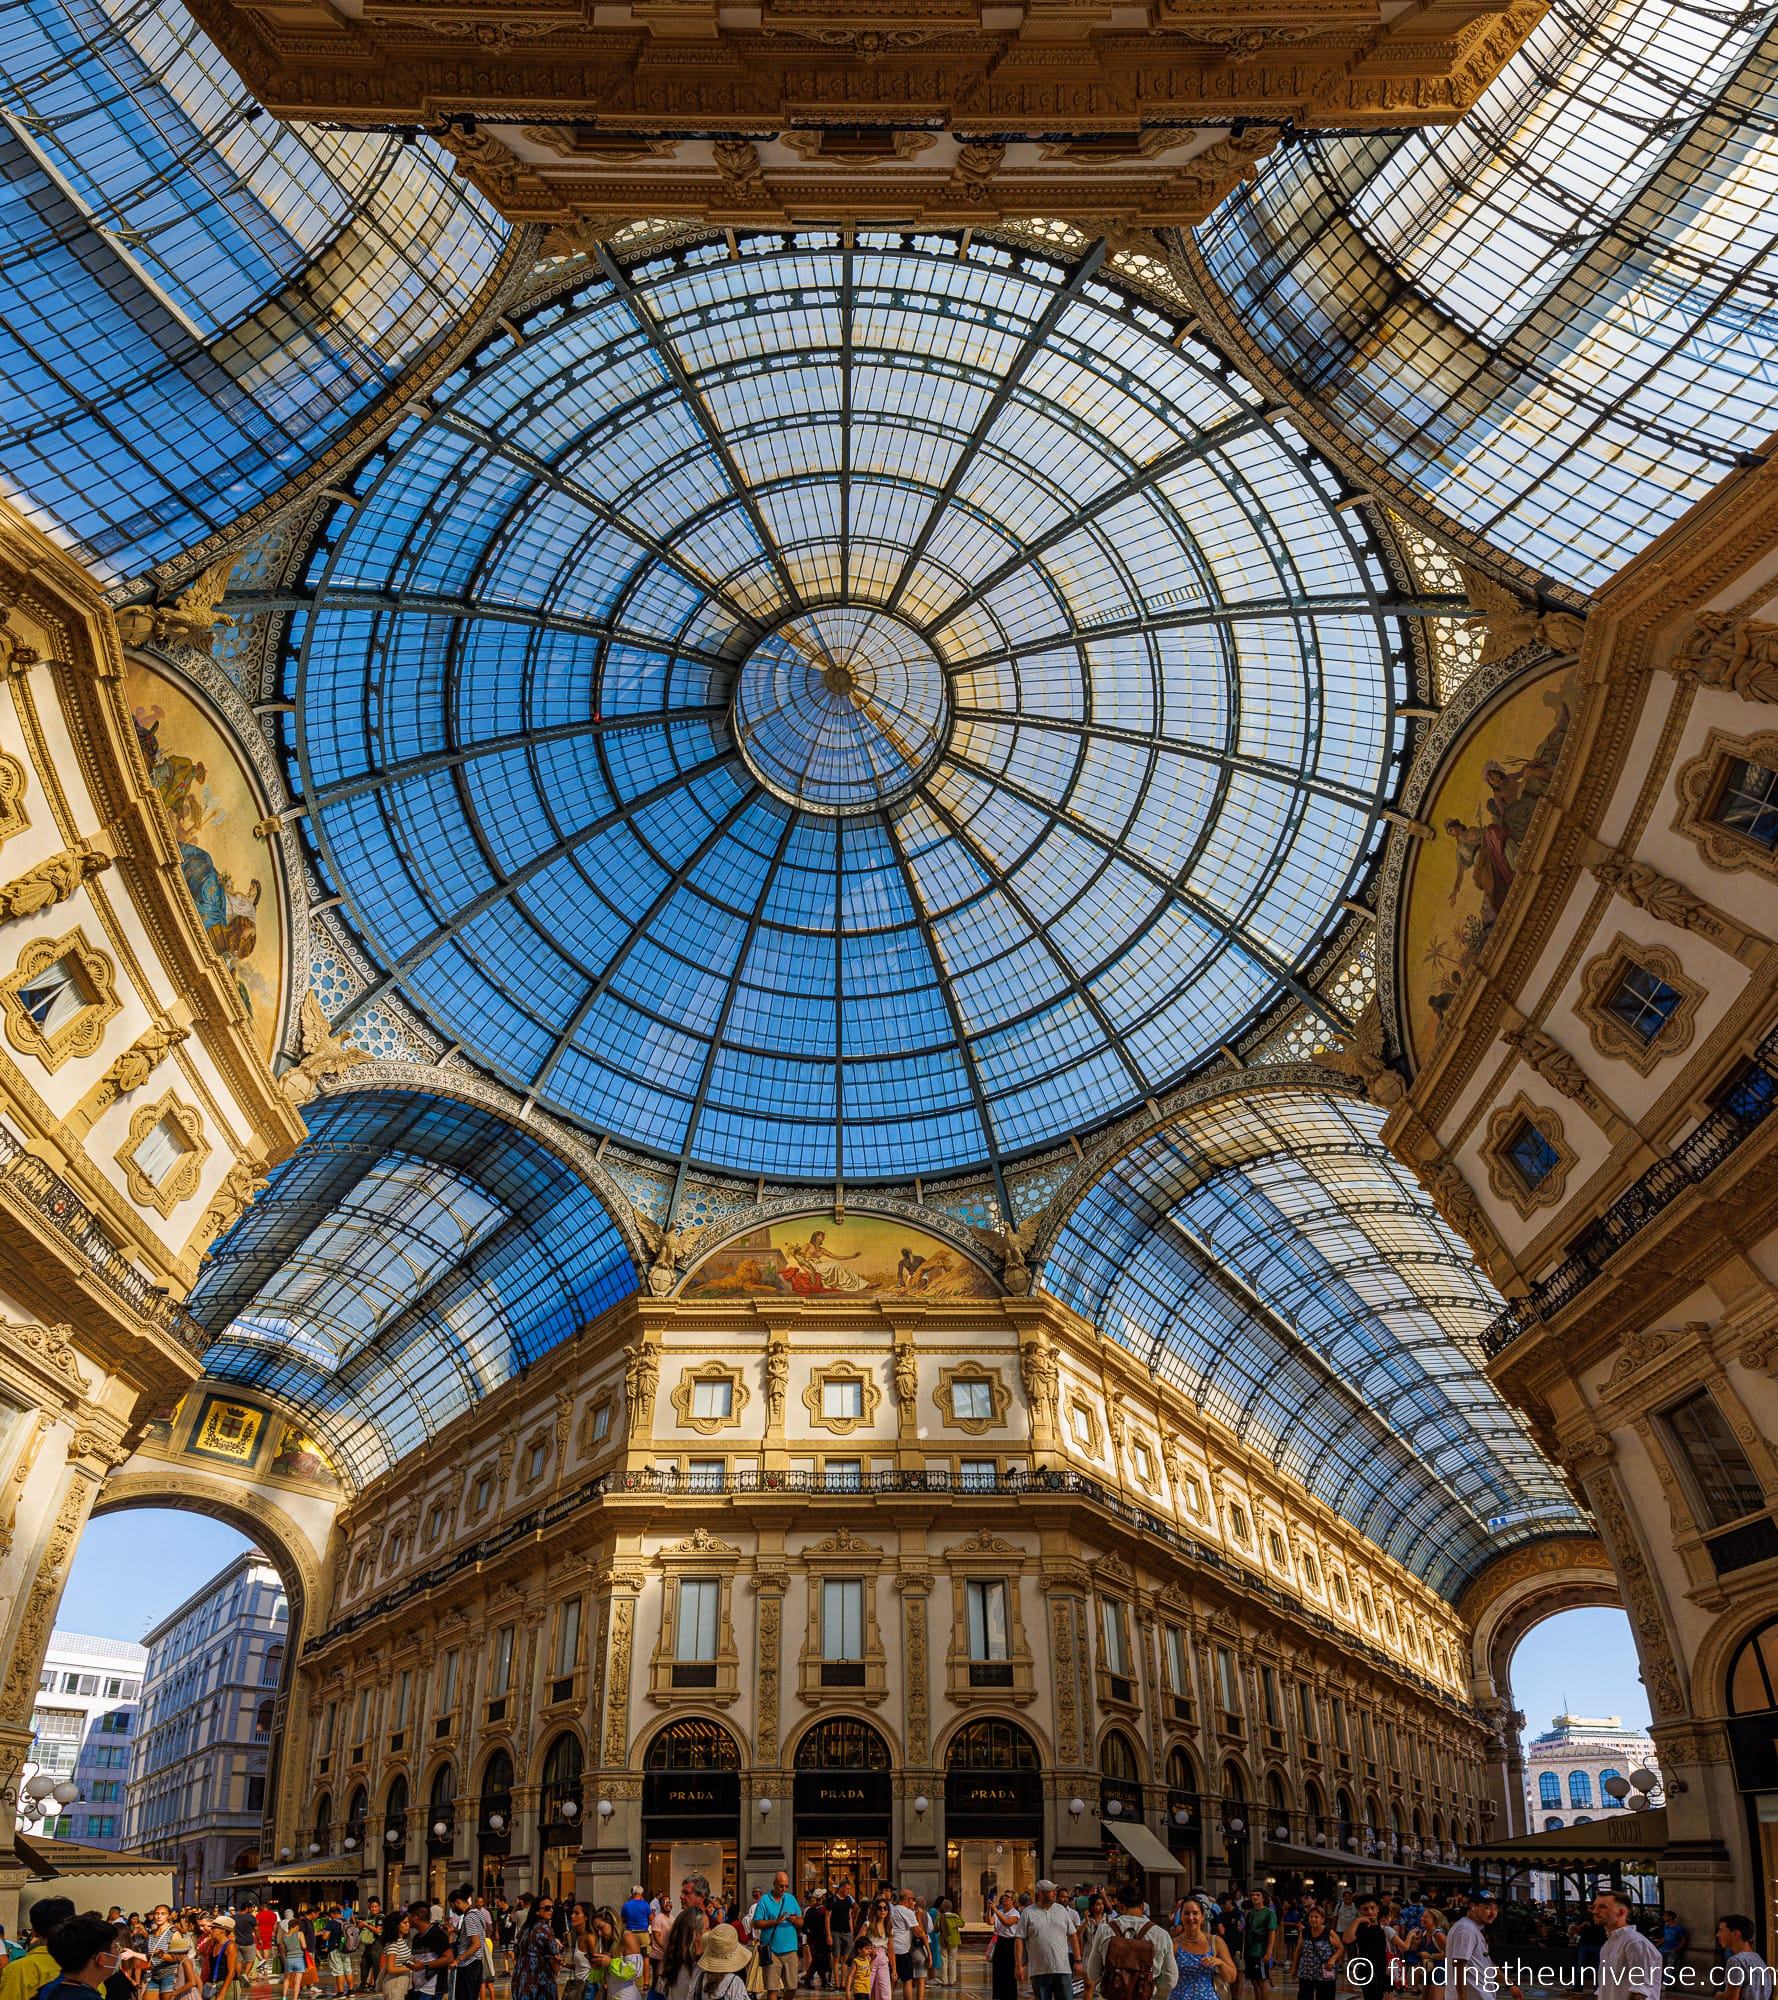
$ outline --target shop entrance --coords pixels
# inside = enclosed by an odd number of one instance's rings
[[[544,1758],[539,1803],[540,1887],[558,1900],[572,1898],[581,1843],[582,1790],[584,1761],[580,1740],[571,1732],[564,1732],[553,1741]]]
[[[650,1894],[674,1893],[688,1876],[702,1876],[726,1902],[737,1898],[740,1813],[740,1752],[732,1736],[716,1722],[691,1719],[666,1725],[651,1741],[644,1755],[643,1798],[643,1877]]]
[[[1735,1773],[1747,1803],[1748,1829],[1754,1880],[1760,1885],[1759,1908],[1752,1913],[1764,1932],[1763,1945],[1769,1958],[1778,1935],[1778,1623],[1775,1619],[1743,1640],[1728,1671],[1729,1740]]]
[[[425,1879],[428,1898],[443,1907],[450,1887],[450,1869],[454,1838],[457,1781],[454,1763],[446,1759],[435,1772],[429,1789],[425,1835]]]
[[[947,1753],[945,1786],[947,1889],[968,1924],[982,1925],[995,1897],[1009,1889],[1018,1894],[1032,1889],[1040,1873],[1040,1853],[1043,1836],[1041,1761],[1035,1743],[1018,1724],[994,1717],[968,1723],[953,1739]]]
[[[891,1758],[887,1743],[872,1724],[854,1717],[834,1717],[815,1726],[798,1743],[794,1763],[795,1889],[804,1904],[846,1880],[865,1898],[890,1879],[890,1849],[892,1825]]]

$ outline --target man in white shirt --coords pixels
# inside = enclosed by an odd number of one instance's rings
[[[912,1889],[907,1889],[892,1903],[888,1914],[895,1980],[902,1990],[903,2000],[909,2000],[915,1980],[924,1978],[930,1959],[926,1920]],[[924,1954],[923,1963],[916,1965],[916,1951]]]
[[[1054,1881],[1044,1879],[1035,1884],[1035,1900],[1021,1913],[1015,1948],[1015,1978],[1021,1981],[1029,1976],[1035,2000],[1070,2000],[1073,1980],[1080,1968],[1076,1934],[1080,1922],[1072,1906],[1057,1901]]]
[[[1629,2000],[1651,2000],[1662,1986],[1663,1962],[1659,1946],[1631,1924],[1632,1900],[1620,1891],[1602,1891],[1592,1902],[1592,1917],[1605,1931],[1596,1989],[1599,1995],[1618,1994]]]
[[[1740,2000],[1774,2000],[1778,1993],[1778,1976],[1753,1945],[1754,1926],[1750,1917],[1730,1914],[1719,1921],[1716,1934],[1717,1943],[1725,1954],[1724,1982],[1731,1996],[1740,1996]]]
[[[1498,1913],[1498,1901],[1492,1894],[1484,1892],[1472,1898],[1467,1912],[1450,1926],[1444,1944],[1444,2000],[1490,2000],[1499,1986],[1523,2000],[1519,1987],[1499,1980],[1484,1931]]]

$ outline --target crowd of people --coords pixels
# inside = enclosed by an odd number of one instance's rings
[[[257,1909],[79,1913],[66,1897],[41,1898],[31,1909],[29,1946],[7,1948],[0,2000],[341,2000],[358,1993],[384,2000],[481,2000],[503,1982],[510,2000],[745,2000],[759,1994],[837,1994],[852,2000],[929,2000],[928,1986],[984,1985],[996,2000],[1248,2000],[1384,2000],[1397,1988],[1451,2000],[1570,1987],[1616,1996],[1660,1988],[1688,1942],[1671,1910],[1639,1922],[1629,1897],[1606,1889],[1574,1923],[1515,1904],[1515,1946],[1497,1957],[1489,1935],[1501,1908],[1490,1893],[1393,1900],[1373,1894],[1194,1892],[1159,1910],[1139,1882],[1064,1892],[1047,1879],[1026,1894],[1000,1893],[987,1913],[986,1935],[969,1935],[953,1898],[879,1886],[860,1897],[846,1879],[804,1904],[782,1870],[762,1892],[724,1899],[700,1876],[653,1898],[638,1886],[617,1910],[547,1893],[508,1900],[457,1888],[445,1904],[261,1904]],[[1778,2000],[1773,1970],[1755,1948],[1752,1920],[1729,1915],[1716,1928],[1718,1983],[1753,2000]]]

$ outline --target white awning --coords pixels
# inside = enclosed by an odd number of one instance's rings
[[[1119,1819],[1102,1819],[1102,1826],[1130,1855],[1145,1872],[1183,1875],[1186,1865],[1162,1843],[1149,1827],[1140,1822],[1125,1822]]]

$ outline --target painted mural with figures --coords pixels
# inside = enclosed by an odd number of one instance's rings
[[[1576,670],[1568,666],[1539,677],[1509,697],[1470,733],[1420,814],[1435,830],[1417,849],[1402,930],[1405,1008],[1412,1058],[1422,1062],[1432,1052],[1444,1019],[1473,973],[1512,886],[1519,857],[1537,805],[1553,779],[1576,695]]]
[[[774,1221],[724,1243],[697,1264],[683,1284],[684,1296],[706,1298],[840,1298],[870,1296],[913,1296],[934,1299],[985,1299],[998,1296],[999,1287],[985,1269],[961,1249],[882,1215],[816,1215]]]
[[[248,1008],[260,1046],[270,1059],[278,1044],[286,949],[281,901],[270,850],[253,830],[261,815],[257,795],[235,749],[214,720],[184,688],[132,657],[127,662],[126,690],[137,738],[154,787],[170,817],[179,848],[182,874],[205,929]]]

